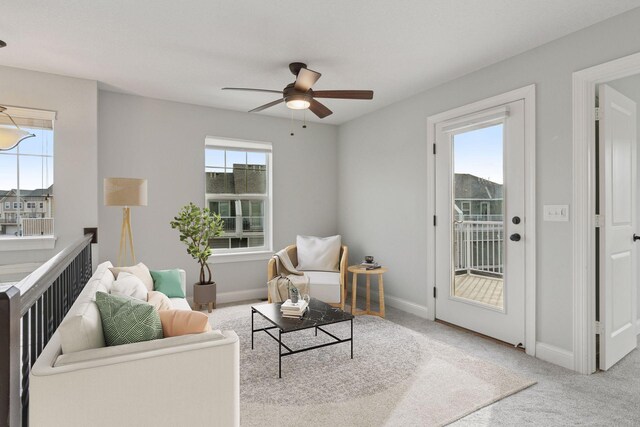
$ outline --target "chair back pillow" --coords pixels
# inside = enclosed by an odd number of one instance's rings
[[[326,237],[302,236],[298,235],[296,240],[298,264],[297,269],[311,271],[339,271],[339,262],[341,243],[341,235]]]

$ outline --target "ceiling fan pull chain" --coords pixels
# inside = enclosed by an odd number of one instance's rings
[[[303,124],[302,128],[305,129],[307,128],[306,121],[306,110],[303,110]]]
[[[293,127],[293,109],[291,112],[290,130],[290,136],[294,136]]]

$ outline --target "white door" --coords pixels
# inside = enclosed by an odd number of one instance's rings
[[[445,122],[436,125],[436,240],[435,244],[436,262],[436,318],[515,345],[525,344],[525,220],[524,100],[520,100],[495,108]]]
[[[600,231],[600,319],[602,332],[600,342],[600,369],[607,370],[637,346],[636,330],[637,290],[634,238],[636,230],[636,152],[637,148],[636,131],[636,103],[605,84],[599,88],[600,117],[599,126],[599,162],[600,211],[602,219]]]

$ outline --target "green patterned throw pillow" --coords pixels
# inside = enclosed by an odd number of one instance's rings
[[[111,346],[146,341],[163,338],[163,333],[160,318],[153,306],[145,302],[129,297],[118,295],[113,295],[101,292],[96,292],[96,303],[100,312],[106,346]]]

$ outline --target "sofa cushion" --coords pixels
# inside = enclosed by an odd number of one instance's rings
[[[138,264],[134,266],[122,267],[113,267],[109,269],[113,274],[116,280],[118,279],[118,274],[121,272],[127,272],[136,276],[141,279],[147,288],[148,292],[154,290],[153,285],[153,280],[147,266],[142,263],[138,263]]]
[[[185,298],[185,295],[182,289],[181,282],[181,276],[179,270],[174,269],[172,270],[167,270],[151,271],[150,273],[153,279],[153,290],[161,292],[168,296],[170,298]]]
[[[166,310],[170,310],[174,308],[169,298],[164,294],[160,292],[154,291],[150,291],[147,295],[147,302],[153,306],[157,311]]]
[[[105,343],[109,346],[131,343],[163,338],[162,327],[158,313],[153,306],[137,299],[133,298],[96,292],[96,303],[100,311],[104,335]]]
[[[208,320],[208,316],[206,314],[194,311],[178,310],[166,310],[159,312],[164,337],[172,337],[184,335],[202,333],[211,330]]]
[[[296,240],[298,264],[297,269],[307,271],[339,271],[339,260],[341,244],[341,236],[339,235],[322,238],[310,236],[302,236],[298,235]]]
[[[191,310],[191,308],[187,300],[183,298],[170,298],[171,304],[173,309],[184,310]]]
[[[341,300],[340,273],[315,271],[305,271],[304,275],[309,278],[309,292],[311,296],[327,303],[339,303]]]
[[[61,349],[64,354],[96,348],[104,347],[105,345],[101,319],[99,311],[94,301],[95,291],[100,290],[104,292],[113,280],[113,276],[109,270],[112,265],[109,261],[99,265],[93,275],[80,294],[59,326],[57,332],[60,337]]]
[[[116,295],[126,296],[138,299],[143,301],[147,301],[147,297],[148,291],[141,279],[134,275],[126,272],[119,272],[118,279],[113,282],[110,293]]]

